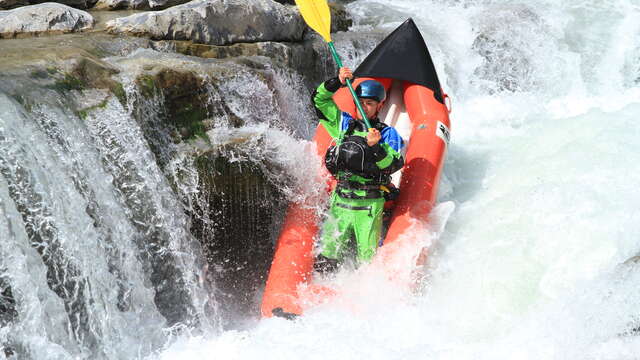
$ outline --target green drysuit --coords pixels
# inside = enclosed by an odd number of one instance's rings
[[[322,227],[321,240],[321,255],[329,259],[341,261],[349,245],[350,239],[355,236],[358,262],[367,262],[374,256],[380,239],[384,202],[384,193],[379,186],[388,183],[389,175],[402,167],[403,161],[400,151],[403,145],[402,140],[394,128],[381,124],[375,119],[371,119],[372,124],[381,131],[382,138],[379,143],[366,149],[375,153],[375,161],[368,165],[374,175],[367,173],[355,174],[351,171],[339,170],[336,175],[339,185],[331,196],[329,214]],[[362,121],[354,119],[350,114],[341,111],[332,99],[333,94],[340,88],[339,79],[335,78],[322,83],[313,95],[313,101],[322,124],[330,135],[338,142],[344,134],[366,138],[367,130]]]

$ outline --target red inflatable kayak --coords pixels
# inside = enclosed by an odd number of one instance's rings
[[[395,202],[387,234],[377,256],[389,257],[398,244],[411,237],[401,236],[415,224],[425,222],[436,200],[438,185],[449,140],[449,112],[445,102],[446,96],[443,92],[425,42],[413,21],[408,19],[378,45],[356,70],[354,88],[359,82],[372,78],[382,82],[389,95],[379,119],[396,128],[406,143],[405,165],[398,180],[401,195]],[[311,285],[314,257],[313,250],[320,226],[320,222],[313,208],[304,204],[291,203],[277,245],[263,297],[261,312],[264,317],[278,316],[291,317],[302,314],[307,303],[304,298],[310,291],[321,297],[330,295],[332,290]],[[355,106],[347,88],[342,88],[334,96],[334,100],[343,111],[355,114]],[[332,139],[320,124],[314,138],[319,156],[323,156]],[[407,268],[415,267],[415,259],[408,263]]]

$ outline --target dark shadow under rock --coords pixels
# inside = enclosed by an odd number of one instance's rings
[[[217,292],[216,297],[222,310],[224,327],[235,327],[244,319],[258,316],[260,294],[265,284],[274,250],[274,241],[280,227],[287,201],[256,165],[246,162],[230,162],[224,158],[211,153],[199,157],[196,162],[200,178],[199,184],[201,191],[199,206],[196,210],[197,214],[192,214],[193,221],[192,232],[201,241],[206,254],[209,267],[209,278],[214,281]]]

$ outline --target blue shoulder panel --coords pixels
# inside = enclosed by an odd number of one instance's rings
[[[353,118],[350,114],[346,112],[342,112],[341,123],[341,127],[342,131],[346,131],[348,129],[350,122]]]
[[[395,129],[394,127],[388,126],[382,130],[381,134],[382,136],[382,140],[398,153],[400,152],[404,145],[403,141],[401,137]]]
[[[396,130],[392,126],[388,126],[381,131],[382,141],[386,143],[397,152],[400,152],[404,145],[404,143],[402,139]],[[342,112],[341,121],[341,127],[342,131],[346,131],[348,128],[350,123],[353,118],[350,114],[346,112]]]

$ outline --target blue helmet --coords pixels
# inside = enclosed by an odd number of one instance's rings
[[[372,99],[381,102],[386,99],[386,95],[384,86],[379,82],[375,80],[365,80],[359,84],[355,90],[356,94],[359,98],[363,98]]]

